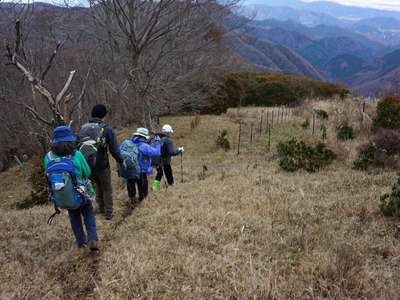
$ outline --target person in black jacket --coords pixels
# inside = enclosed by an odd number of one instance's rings
[[[107,108],[101,104],[97,104],[92,109],[90,123],[97,123],[104,128],[105,147],[99,147],[96,158],[96,164],[92,171],[91,179],[95,183],[96,199],[100,213],[104,214],[107,220],[111,220],[113,216],[113,201],[112,196],[111,173],[108,152],[109,151],[115,160],[119,163],[123,163],[123,158],[121,157],[115,134],[112,128],[110,127],[104,122],[107,114]]]
[[[156,177],[152,184],[152,191],[155,192],[160,188],[161,180],[165,172],[165,174],[168,185],[173,185],[174,181],[173,172],[171,166],[171,157],[178,155],[184,152],[184,148],[182,146],[176,149],[171,138],[173,131],[172,127],[166,123],[162,128],[162,133],[155,134],[160,137],[162,145],[161,148],[161,153],[160,160],[157,166],[157,172]]]

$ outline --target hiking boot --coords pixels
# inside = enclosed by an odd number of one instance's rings
[[[111,215],[106,215],[105,218],[107,220],[111,220],[113,217],[112,213]]]
[[[89,240],[91,241],[88,241],[88,246],[91,251],[99,251],[99,249],[97,245],[97,241],[93,240]]]
[[[159,190],[160,188],[161,182],[157,180],[154,180],[152,184],[152,188],[151,186],[153,192],[155,192]]]
[[[136,196],[131,196],[133,197],[129,197],[129,203],[132,207],[133,206],[138,203],[138,200]]]

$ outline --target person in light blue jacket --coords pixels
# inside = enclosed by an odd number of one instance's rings
[[[127,179],[127,187],[129,199],[132,204],[143,201],[148,195],[148,183],[147,176],[152,175],[153,171],[151,164],[151,157],[156,157],[160,156],[160,150],[161,146],[159,137],[156,139],[153,145],[148,145],[148,140],[150,136],[147,128],[138,128],[134,134],[130,141],[138,145],[138,161],[141,171],[139,179]],[[136,185],[137,187],[139,196],[136,199]],[[125,142],[120,146],[120,149],[124,148]]]

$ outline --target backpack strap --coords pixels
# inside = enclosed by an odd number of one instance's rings
[[[55,211],[48,219],[47,222],[48,225],[51,225],[56,215],[60,214],[60,211],[56,205],[54,203]]]

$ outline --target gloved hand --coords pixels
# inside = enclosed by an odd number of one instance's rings
[[[182,154],[184,151],[184,150],[183,146],[181,146],[178,148],[178,152],[179,150]]]
[[[160,136],[156,135],[154,138],[154,141],[156,141],[160,142],[161,140]]]

